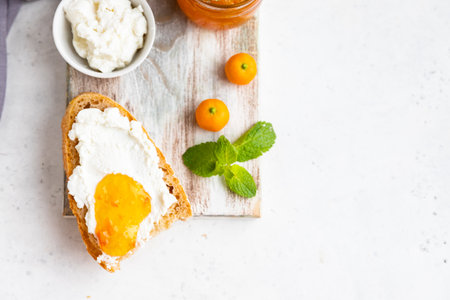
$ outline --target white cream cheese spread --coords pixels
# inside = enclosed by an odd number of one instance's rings
[[[108,108],[103,111],[93,108],[88,108],[79,112],[68,136],[73,141],[78,141],[76,148],[78,152],[80,164],[75,168],[68,181],[68,191],[74,198],[78,207],[87,207],[86,222],[89,233],[95,234],[96,225],[95,210],[95,193],[97,185],[106,175],[119,173],[129,176],[142,185],[144,189],[151,197],[151,210],[149,214],[139,225],[136,241],[138,247],[150,238],[150,232],[161,217],[166,214],[170,206],[178,200],[170,193],[163,179],[163,171],[158,167],[159,159],[155,146],[148,138],[141,124],[136,121],[129,121],[127,117],[121,115],[117,108]],[[116,260],[104,253],[98,259],[107,263]]]
[[[82,58],[86,58],[91,67],[105,73],[113,71],[114,69],[124,67],[130,63],[135,53],[138,49],[143,47],[144,36],[147,32],[147,22],[143,14],[143,10],[140,5],[132,9],[130,0],[71,0],[64,8],[67,20],[71,23],[73,36],[73,45],[76,51]]]

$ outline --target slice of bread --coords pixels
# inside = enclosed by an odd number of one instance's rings
[[[70,177],[75,167],[79,165],[79,156],[76,147],[77,141],[71,141],[68,136],[77,115],[82,110],[88,108],[97,108],[103,111],[106,108],[113,107],[117,107],[122,115],[127,117],[130,120],[136,120],[127,110],[111,99],[98,93],[83,93],[72,99],[67,108],[61,124],[62,130],[63,154],[64,167],[67,179]],[[160,149],[155,145],[159,158],[159,167],[164,173],[164,180],[168,189],[178,201],[172,205],[164,216],[162,216],[149,235],[153,236],[163,230],[168,229],[175,220],[184,220],[193,215],[191,207],[184,190],[179,181],[174,175],[172,168],[167,163]],[[71,209],[77,220],[79,229],[89,254],[96,260],[102,253],[95,236],[89,233],[85,220],[85,216],[87,211],[86,207],[79,209],[72,195],[68,194]],[[134,249],[126,255],[120,258],[116,264],[111,265],[104,262],[99,262],[102,267],[111,272],[118,270],[120,261],[133,253]],[[154,143],[149,137],[150,141]]]

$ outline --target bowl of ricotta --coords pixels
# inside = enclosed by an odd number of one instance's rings
[[[156,25],[152,11],[146,0],[62,0],[57,9],[53,21],[53,36],[56,47],[65,61],[75,69],[87,75],[99,78],[111,78],[120,76],[132,71],[140,65],[148,55],[154,42]]]

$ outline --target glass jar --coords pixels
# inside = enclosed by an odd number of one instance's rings
[[[238,26],[246,22],[253,16],[262,0],[182,0],[177,0],[180,7],[187,17],[198,25],[212,29],[226,29]],[[236,4],[228,4],[233,2]]]

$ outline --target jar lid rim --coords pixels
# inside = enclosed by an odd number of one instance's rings
[[[235,4],[230,5],[226,5],[214,4],[210,2],[206,2],[203,0],[195,0],[198,2],[208,7],[219,9],[220,9],[239,8],[244,7],[249,4],[253,2],[257,2],[259,0],[244,0]]]

